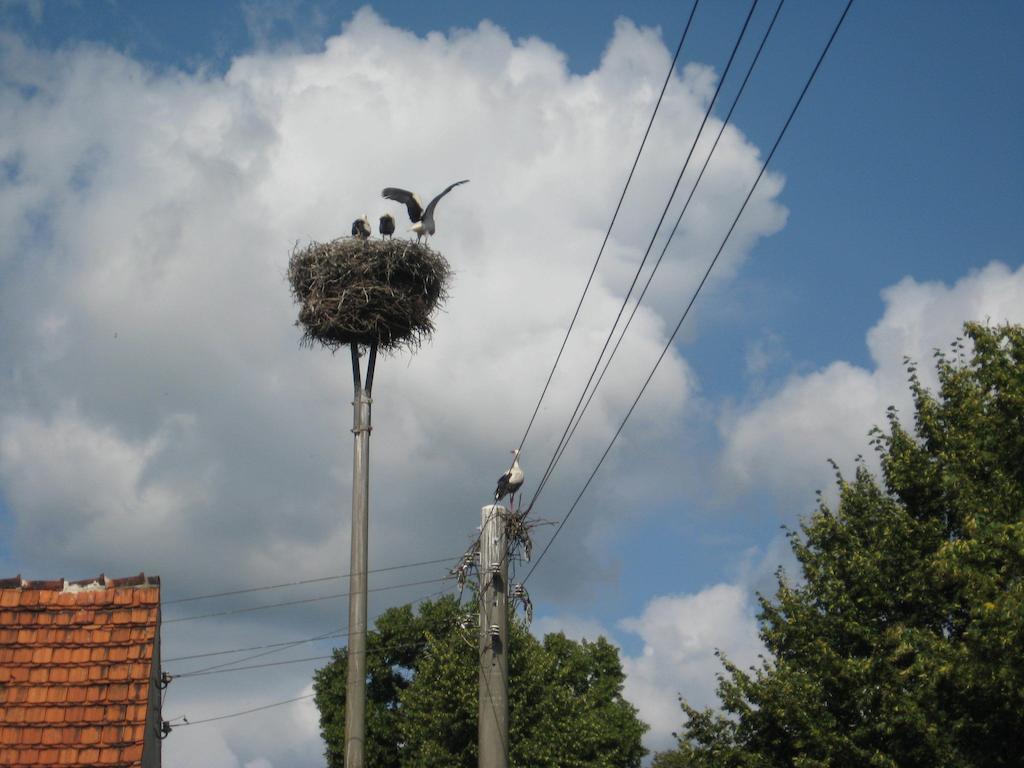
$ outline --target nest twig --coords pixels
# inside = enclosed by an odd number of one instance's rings
[[[311,347],[318,343],[333,351],[344,345],[377,345],[381,351],[418,348],[434,331],[432,313],[446,298],[451,269],[444,257],[427,247],[409,240],[364,239],[352,237],[321,243],[313,242],[292,252],[289,262],[288,276],[294,298],[300,307],[297,324],[305,330],[300,344]]]

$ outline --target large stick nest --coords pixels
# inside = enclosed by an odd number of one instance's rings
[[[411,240],[389,239],[364,239],[353,237],[322,243],[313,242],[301,249],[297,247],[290,256],[288,274],[293,296],[300,307],[297,323],[305,330],[301,343],[309,347],[317,343],[334,351],[342,345],[376,344],[383,352],[400,348],[415,349],[432,334],[434,327],[431,316],[435,308],[446,299],[452,269],[442,255]]]

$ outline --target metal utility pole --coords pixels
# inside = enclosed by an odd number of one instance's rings
[[[353,416],[354,451],[353,466],[349,610],[348,614],[347,679],[345,711],[345,768],[365,768],[366,646],[367,626],[368,516],[369,479],[369,440],[371,429],[371,397],[377,345],[372,343],[369,348],[365,387],[362,383],[357,344],[351,344],[354,389]]]
[[[478,734],[479,768],[508,768],[509,761],[508,662],[508,612],[507,579],[508,565],[506,532],[508,511],[504,506],[490,505],[482,508],[479,573],[480,583],[480,656]]]

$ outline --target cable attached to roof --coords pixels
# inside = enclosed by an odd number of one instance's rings
[[[167,624],[240,614],[292,605],[305,604],[348,597],[354,593],[345,592],[311,598],[300,599],[269,604],[182,617],[162,620],[162,624]],[[367,592],[376,592],[385,591],[420,585],[444,582],[448,577],[423,580],[368,589]]]
[[[351,573],[344,573],[277,584],[260,586],[199,595],[162,601],[163,605],[175,604],[185,602],[271,590],[341,579],[350,578]],[[450,561],[453,557],[446,557],[430,560],[396,565],[373,569],[369,569],[366,573],[379,573],[441,563]]]

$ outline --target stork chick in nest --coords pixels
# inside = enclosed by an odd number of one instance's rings
[[[357,219],[352,223],[351,234],[354,237],[359,237],[363,239],[368,239],[372,233],[370,222],[367,215],[366,214],[361,218]]]
[[[390,239],[395,231],[396,223],[394,216],[386,213],[379,218],[379,232],[383,240],[386,237]]]

